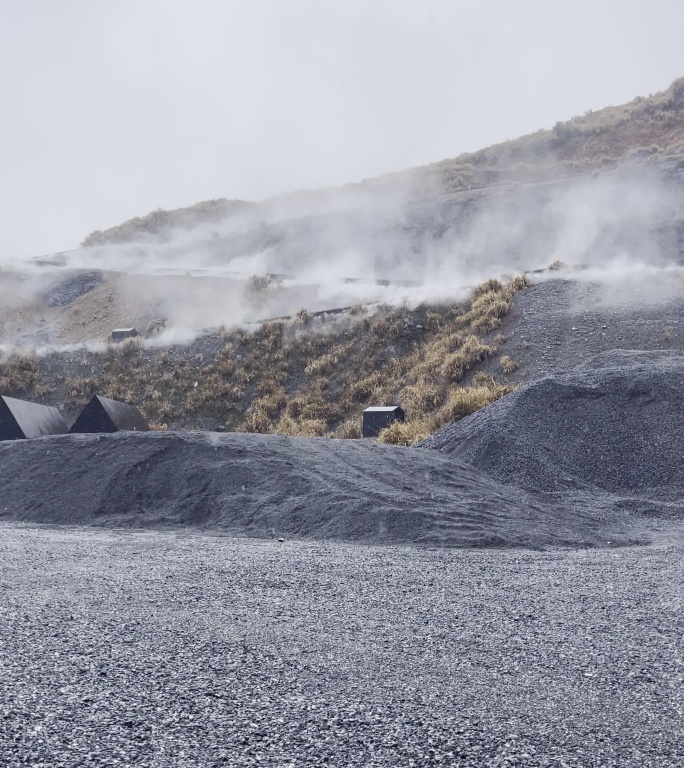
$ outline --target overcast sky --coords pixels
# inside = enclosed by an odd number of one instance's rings
[[[216,197],[258,199],[299,188],[335,185],[456,155],[544,127],[577,114],[661,90],[684,73],[684,1],[671,0],[0,0],[0,251],[26,256],[74,247],[93,229],[105,228],[158,207],[173,208]]]

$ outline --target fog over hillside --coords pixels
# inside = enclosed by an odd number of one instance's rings
[[[320,211],[304,216],[300,206],[268,204],[240,210],[221,220],[163,227],[157,233],[136,235],[131,241],[76,249],[39,259],[4,260],[4,348],[19,342],[26,346],[106,340],[109,330],[92,323],[71,334],[65,327],[65,313],[76,311],[80,302],[91,300],[94,314],[106,315],[115,303],[121,310],[110,321],[130,326],[163,318],[168,341],[186,339],[219,326],[249,325],[270,318],[357,305],[435,303],[456,301],[466,296],[471,287],[489,278],[543,269],[559,261],[568,268],[581,267],[577,277],[605,283],[615,301],[633,302],[614,288],[616,280],[665,268],[679,272],[684,243],[684,156],[671,154],[589,175],[545,183],[496,185],[418,202],[394,186],[389,194],[346,193]],[[79,273],[85,282],[71,297],[67,292]],[[634,279],[623,290],[646,289]],[[668,281],[669,289],[679,290],[677,281]],[[62,286],[65,297],[54,301]],[[659,288],[651,298],[656,301],[662,294]]]
[[[67,11],[49,0],[6,4],[0,36],[0,85],[4,100],[0,144],[3,184],[0,193],[0,252],[12,256],[34,256],[75,247],[86,233],[158,208],[172,209],[215,197],[259,201],[296,190],[325,188],[435,162],[554,125],[558,121],[657,92],[682,75],[680,30],[684,24],[684,8],[678,0],[630,0],[576,1],[571,7],[539,1],[378,0],[319,3],[315,0],[203,0],[190,4],[178,0],[122,1],[115,4],[70,0]]]
[[[678,34],[684,12],[675,1],[576,3],[567,15],[538,0],[453,4],[445,0],[319,4],[309,0],[222,3],[206,0],[191,9],[183,2],[118,3],[116,8],[74,0],[67,15],[45,0],[29,8],[19,4],[8,11],[0,35],[0,83],[6,96],[5,120],[0,128],[4,189],[0,198],[0,328],[3,350],[105,342],[113,326],[166,327],[161,341],[188,340],[219,325],[250,327],[257,321],[296,313],[363,305],[458,301],[481,280],[555,263],[597,265],[611,275],[677,263],[681,252],[683,85]]]

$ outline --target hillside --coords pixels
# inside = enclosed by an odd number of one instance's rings
[[[579,362],[590,353],[615,348],[639,349],[682,348],[677,318],[683,298],[684,225],[684,80],[678,80],[665,92],[599,111],[472,155],[342,188],[256,204],[216,200],[172,212],[157,212],[91,237],[87,247],[0,269],[6,299],[0,309],[0,392],[56,405],[71,419],[94,392],[139,405],[154,427],[247,431],[308,436],[359,437],[361,410],[372,404],[402,404],[408,422],[385,432],[382,440],[407,446],[495,400],[531,378]],[[142,336],[119,346],[108,344],[112,328],[136,326]]]
[[[684,78],[679,78],[664,91],[645,97],[638,97],[625,105],[613,106],[558,122],[551,128],[425,166],[406,170],[334,189],[295,192],[257,204],[234,200],[212,200],[172,211],[157,210],[106,230],[93,232],[84,239],[83,246],[130,242],[151,235],[162,235],[177,227],[188,228],[225,219],[248,216],[266,220],[273,209],[285,210],[291,215],[304,210],[313,213],[360,199],[366,204],[374,198],[397,195],[408,201],[427,201],[451,194],[502,184],[552,181],[612,168],[625,161],[646,162],[658,154],[678,154],[684,151]]]
[[[514,294],[529,283],[522,276],[505,285],[495,279],[478,287],[465,304],[439,307],[377,307],[372,314],[362,306],[343,314],[317,318],[304,310],[289,320],[267,322],[251,333],[243,329],[223,330],[184,346],[150,347],[135,338],[101,352],[54,353],[37,359],[24,355],[10,357],[0,368],[0,390],[6,394],[60,404],[67,414],[74,415],[94,392],[139,405],[155,426],[282,433],[290,435],[360,437],[360,412],[369,404],[401,402],[416,428],[416,439],[508,392],[505,364],[497,380],[490,375],[475,379],[468,388],[461,386],[470,372],[485,360],[499,357],[501,341],[495,334],[502,317],[511,310]]]

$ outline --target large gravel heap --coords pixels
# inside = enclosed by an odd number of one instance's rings
[[[422,444],[482,470],[503,483],[536,492],[596,492],[668,502],[681,499],[684,486],[681,469],[684,452],[684,353],[680,351],[641,352],[616,350],[601,354],[568,371],[547,376],[531,383],[481,411],[437,433]]]
[[[633,540],[628,533],[621,537],[602,520],[579,514],[563,502],[548,503],[526,492],[504,486],[484,473],[436,453],[358,441],[295,438],[273,435],[153,432],[104,435],[67,435],[24,441],[0,443],[0,518],[25,522],[145,527],[194,527],[270,538],[295,537],[363,542],[463,546],[529,547],[593,545]]]

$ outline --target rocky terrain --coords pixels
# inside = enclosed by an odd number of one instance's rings
[[[5,766],[139,766],[145,768],[220,766],[471,766],[674,768],[684,761],[681,730],[684,684],[682,660],[682,542],[652,547],[553,552],[433,550],[250,540],[211,536],[1,526],[0,535],[0,761]]]
[[[264,435],[180,433],[115,434],[111,435],[71,435],[0,444],[2,466],[0,518],[41,523],[151,528],[168,527],[219,531],[270,538],[291,537],[373,543],[473,547],[527,547],[620,545],[646,539],[644,520],[623,514],[608,516],[601,510],[579,510],[556,500],[552,505],[534,494],[507,488],[486,475],[433,452],[378,445],[371,441],[337,441]]]
[[[505,352],[520,365],[511,378],[520,383],[533,380],[541,376],[573,367],[600,353],[615,349],[654,350],[684,350],[684,327],[681,322],[684,305],[684,272],[681,268],[653,269],[642,266],[631,270],[603,272],[589,270],[571,275],[563,269],[550,279],[536,278],[535,284],[529,289],[518,294],[511,313],[503,319],[501,330],[505,337]],[[484,367],[494,373],[497,366],[493,363]]]
[[[447,427],[421,444],[477,468],[508,485],[539,493],[601,492],[642,497],[644,504],[673,501],[672,513],[678,517],[684,517],[679,506],[683,491],[678,470],[684,446],[679,442],[683,433],[682,410],[684,391],[684,351],[652,351],[614,350],[590,358],[576,367],[536,379],[488,407]]]

